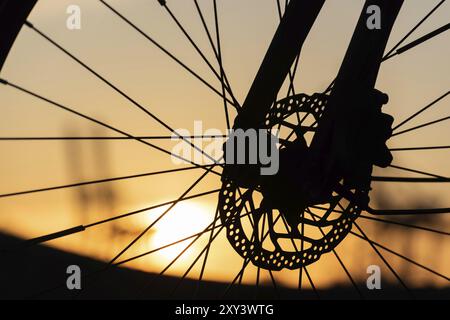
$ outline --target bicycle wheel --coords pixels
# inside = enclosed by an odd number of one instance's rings
[[[8,274],[21,274],[18,265],[35,245],[47,244],[102,260],[105,265],[89,264],[80,297],[100,297],[110,290],[106,285],[98,292],[98,282],[110,272],[124,265],[158,274],[133,287],[118,279],[115,289],[127,291],[127,297],[226,297],[234,293],[238,298],[274,294],[279,297],[351,297],[448,296],[448,263],[445,254],[448,244],[448,168],[447,115],[442,110],[448,98],[448,52],[449,4],[444,0],[431,3],[392,1],[362,1],[343,8],[337,1],[245,1],[153,1],[122,4],[114,1],[85,1],[74,7],[64,1],[30,1],[25,4],[4,0],[0,4],[2,46],[0,50],[3,113],[1,142],[3,151],[1,199],[3,230],[29,240],[19,242],[5,239],[4,254],[10,262]],[[279,170],[273,175],[260,175],[261,164],[238,165],[222,160],[222,145],[227,154],[230,129],[260,129],[268,135],[278,129]],[[18,287],[13,295],[39,297],[72,295],[63,276],[50,283],[46,277]],[[366,281],[374,266],[381,270],[383,290],[374,290]],[[382,28],[369,27],[367,19],[376,19],[376,8],[380,9]],[[418,92],[412,95],[401,87],[415,83]],[[419,28],[430,30],[410,41]],[[327,39],[335,48],[321,49]],[[390,97],[375,89],[375,83]],[[437,97],[429,100],[424,91]],[[56,264],[61,268],[68,258]],[[343,290],[334,289],[345,282]]]

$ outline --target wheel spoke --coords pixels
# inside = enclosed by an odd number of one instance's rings
[[[301,266],[299,269],[299,279],[298,288],[301,292],[302,289],[303,275],[303,269]],[[304,221],[304,212],[302,212],[301,216],[302,220],[301,225],[301,234],[304,235],[304,225],[305,225],[303,221]],[[303,252],[304,248],[304,240],[302,236],[301,241],[301,249]]]
[[[399,170],[415,173],[416,173],[432,177],[440,179],[447,179],[447,178],[442,176],[431,173],[429,173],[424,171],[413,169],[391,164],[391,165],[388,166]]]
[[[213,223],[209,238],[205,255],[202,265],[201,269],[197,283],[196,291],[194,297],[197,297],[200,289],[200,284],[203,278],[203,275],[205,270],[208,257],[211,245],[213,240],[214,240],[213,235],[213,231],[215,228],[215,224],[218,218],[219,212],[219,208],[217,205],[216,211],[214,217]]]
[[[222,93],[224,97],[223,101],[224,107],[225,116],[226,124],[228,131],[231,127],[229,113],[228,108],[227,101],[225,98],[226,94],[225,93],[225,89],[226,89],[224,81],[225,79],[225,75],[223,66],[222,55],[220,36],[219,22],[218,17],[217,3],[216,0],[213,1],[214,12],[215,28],[216,32],[217,50],[217,57],[220,68],[220,76],[222,87]]]
[[[293,95],[297,94],[296,93],[294,82],[298,70],[298,66],[300,58],[300,53],[299,53],[296,58],[293,66],[292,69],[289,74],[290,82],[291,82],[290,87],[288,91],[288,96]],[[298,113],[297,114],[298,116]]]
[[[260,276],[261,268],[258,267],[257,270],[256,274],[255,287],[255,294],[254,298],[255,300],[258,299],[258,294],[260,283]]]
[[[270,276],[271,280],[273,286],[278,299],[280,299],[280,293],[274,277],[273,274],[272,270],[269,269],[268,271]]]
[[[450,213],[450,208],[436,208],[414,209],[376,209],[368,208],[367,212],[374,215],[383,215],[387,216],[400,215],[423,215],[442,214],[446,214]]]
[[[423,43],[450,29],[450,23],[447,24],[435,30],[404,46],[396,50],[396,52],[392,54],[388,57],[384,60],[386,60],[394,56],[399,55]]]
[[[415,229],[422,230],[438,234],[448,236],[450,236],[450,232],[447,232],[430,228],[425,227],[412,224],[408,224],[403,222],[389,220],[377,218],[361,214],[359,218],[367,219],[368,220],[380,222],[382,223],[395,225],[402,226],[407,228],[411,228]]]
[[[375,182],[392,182],[413,183],[446,183],[450,182],[450,178],[419,178],[399,177],[392,177],[378,176],[374,176],[370,179]]]
[[[432,121],[428,122],[424,124],[419,125],[399,132],[393,133],[391,137],[394,137],[405,133],[414,131],[418,129],[430,126],[444,121],[450,120],[450,116],[448,116]]]
[[[87,181],[70,184],[48,187],[30,190],[21,191],[10,193],[4,194],[0,194],[0,198],[10,197],[15,196],[43,192],[64,189],[83,186],[111,182],[116,181],[133,179],[157,175],[172,173],[191,170],[200,168],[196,166],[191,167],[183,168],[152,172],[133,175],[124,176],[104,179]],[[212,165],[202,166],[202,167],[206,168]]]
[[[255,294],[255,299],[257,299],[260,283],[260,276],[261,268],[259,267],[257,267],[256,287]],[[264,233],[266,222],[266,216],[267,215],[263,214],[262,219],[263,219],[260,232],[258,235],[259,239],[263,239],[264,237]]]
[[[448,91],[442,95],[424,107],[394,127],[393,130],[394,131],[396,130],[410,121],[425,111],[429,109],[445,98],[450,94],[450,91]]]
[[[419,147],[412,147],[398,148],[394,148],[388,149],[392,152],[403,151],[418,151],[431,150],[450,149],[450,145],[448,146],[437,146]]]
[[[133,140],[137,139],[144,140],[160,140],[191,139],[199,139],[222,138],[227,138],[229,135],[192,135],[188,136],[135,136],[131,137],[123,136],[110,136],[112,137],[104,136],[89,136],[53,137],[45,136],[47,137],[40,136],[42,137],[0,137],[0,141],[45,141],[84,140]]]
[[[321,299],[317,289],[311,277],[309,272],[308,271],[306,266],[303,267],[303,268],[310,284],[311,288],[312,288],[314,293],[315,293],[317,299],[319,300]]]

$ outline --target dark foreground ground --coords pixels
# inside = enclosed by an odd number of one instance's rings
[[[138,298],[153,299],[193,299],[197,288],[197,281],[185,279],[174,295],[170,296],[179,281],[175,277],[158,277],[157,275],[125,268],[113,268],[99,275],[94,273],[105,268],[105,263],[43,246],[37,246],[22,251],[18,254],[0,251],[0,299],[134,299]],[[276,292],[271,286],[261,286],[256,297],[256,288],[252,286],[236,286],[227,292],[226,299],[232,299],[294,299],[317,299],[316,294],[308,290],[299,291],[280,287]],[[82,280],[82,290],[75,293],[66,289],[65,281],[67,277],[66,268],[70,265],[77,265],[81,267],[83,275],[95,274]],[[409,297],[402,288],[386,287],[382,290],[369,291],[360,285],[366,299],[404,299]],[[197,296],[200,299],[218,299],[223,298],[223,293],[227,290],[228,284],[212,282],[203,282]],[[321,299],[359,299],[353,287],[334,287],[336,288],[318,292]],[[450,288],[437,290],[429,288],[414,291],[414,297],[422,299],[450,299]],[[0,233],[0,249],[11,248],[18,246],[22,240]]]

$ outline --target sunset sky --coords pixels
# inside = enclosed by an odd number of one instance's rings
[[[193,130],[194,121],[202,120],[204,130],[214,128],[226,133],[223,100],[122,21],[97,0],[39,0],[29,19],[33,24],[162,119],[174,129]],[[0,141],[0,194],[72,183],[177,168],[168,155],[132,140],[84,141]],[[11,197],[0,198],[0,230],[26,239],[176,199],[200,176],[201,169],[108,183],[108,190],[114,193],[114,202],[102,201],[99,195],[105,184]],[[172,134],[25,26],[20,33],[1,72],[1,77],[83,113],[99,119],[135,136],[170,135]],[[389,95],[390,100],[384,111],[394,116],[396,124],[450,90],[450,33],[446,32],[418,47],[383,63],[376,87]],[[279,22],[275,0],[218,0],[224,68],[238,100],[243,102]],[[303,48],[296,81],[296,91],[310,94],[323,91],[336,75],[364,2],[360,0],[327,0]],[[0,86],[0,137],[119,136],[114,132],[5,86]],[[221,85],[157,0],[108,0],[109,3],[219,90]],[[211,223],[217,202],[217,193],[180,204],[122,258],[127,258],[198,232]],[[128,232],[111,239],[111,225],[104,225],[48,244],[59,248],[108,260],[168,207],[164,207],[118,221],[114,225],[119,230]],[[450,270],[450,256],[433,252],[438,244],[440,253],[449,252],[450,244],[446,238],[416,231],[413,239],[402,229],[393,227],[383,232],[375,222],[361,220],[360,224],[376,239],[401,253],[406,243],[411,247],[411,256],[444,274]],[[450,207],[450,186],[446,184],[378,184],[373,185],[375,194],[383,193],[395,207],[408,208],[427,202],[432,207]],[[394,152],[394,164],[429,172],[446,177],[450,177],[449,150]],[[242,261],[222,234],[213,246],[205,278],[230,282],[241,267]],[[393,138],[389,142],[390,148],[405,147],[450,145],[450,122],[444,122]],[[168,5],[215,67],[216,62],[192,0],[171,0]],[[363,278],[368,264],[381,264],[368,245],[350,235],[337,249],[352,271]],[[387,47],[391,48],[440,1],[406,0]],[[319,287],[348,282],[331,252],[309,268]],[[184,246],[180,245],[128,264],[147,271],[159,272]],[[447,0],[409,39],[407,43],[450,22],[450,4]],[[434,107],[407,124],[406,128],[449,116],[450,100],[448,96]],[[208,241],[205,235],[168,273],[181,274]],[[66,8],[73,3],[81,7],[82,30],[68,30]],[[209,174],[190,194],[194,194],[220,188],[220,178]],[[447,284],[420,269],[413,269],[417,272],[410,284]],[[211,31],[214,27],[212,0],[199,0]],[[282,283],[295,287],[298,277],[294,271],[286,271],[275,275]],[[449,230],[450,218],[438,217],[438,224],[426,220],[422,224]],[[377,175],[414,176],[394,169],[376,170]],[[155,144],[170,151],[176,142],[157,140]],[[243,280],[253,283],[256,268],[251,267]],[[394,265],[401,268],[399,259],[387,255]],[[199,271],[199,262],[192,275]],[[286,97],[284,87],[280,98]]]

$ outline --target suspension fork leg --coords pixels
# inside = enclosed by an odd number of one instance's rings
[[[262,127],[264,118],[275,99],[289,71],[301,49],[301,48],[323,5],[326,0],[291,0],[281,21],[253,83],[245,100],[242,110],[235,121],[234,128],[240,128],[245,129]]]
[[[320,129],[316,133],[311,144],[311,151],[320,171],[326,173],[322,176],[328,181],[323,182],[330,187],[335,183],[326,177],[334,177],[331,173],[337,160],[338,154],[343,154],[344,146],[334,142],[337,136],[335,128],[340,124],[337,118],[350,117],[355,109],[373,107],[368,101],[373,93],[386,45],[395,22],[404,0],[366,0],[364,6],[334,85],[324,114],[319,124]],[[381,27],[370,29],[367,22],[371,14],[372,7],[379,12],[381,19]],[[366,185],[371,183],[367,181]]]

